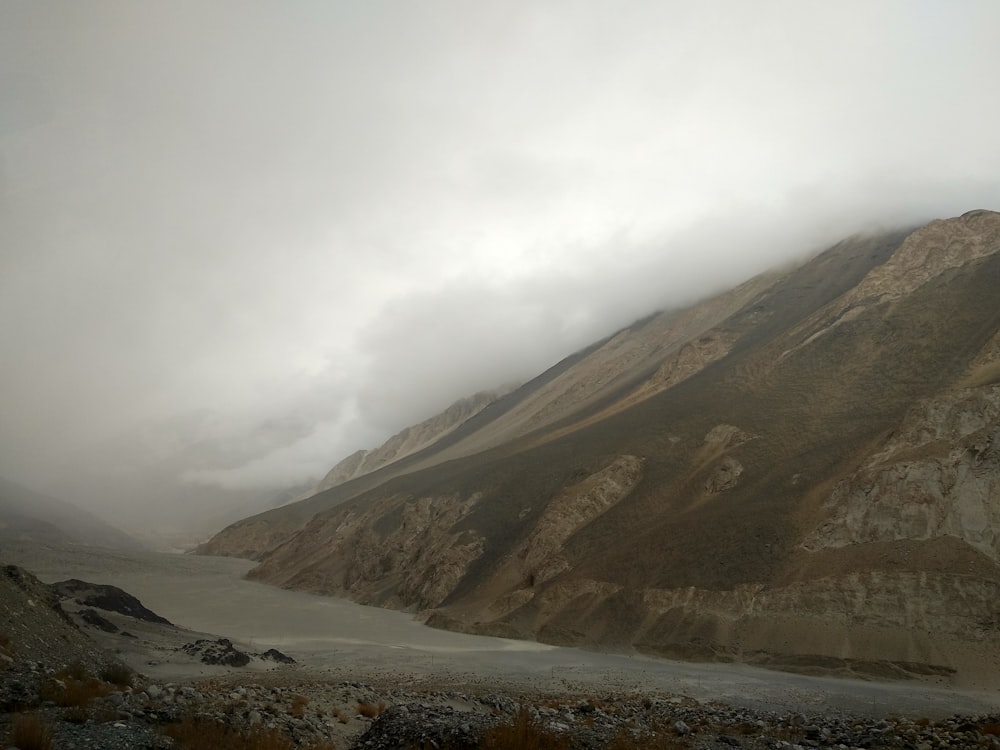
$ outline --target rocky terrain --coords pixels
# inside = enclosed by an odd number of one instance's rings
[[[204,550],[257,558],[256,580],[424,613],[429,623],[444,628],[588,647],[631,649],[669,657],[732,661],[853,676],[933,676],[968,685],[997,685],[1000,670],[998,590],[1000,351],[1000,213],[974,211],[916,229],[848,239],[794,268],[765,275],[689,308],[654,315],[568,359],[475,414],[432,445],[296,504],[241,521],[220,532]]]

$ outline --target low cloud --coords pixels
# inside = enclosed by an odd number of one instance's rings
[[[0,375],[0,475],[69,497],[112,498],[140,519],[147,498],[102,478],[156,469],[185,487],[273,487],[315,474],[358,447],[370,447],[468,393],[532,376],[575,350],[656,309],[679,306],[855,233],[1000,206],[1000,98],[992,96],[1000,55],[994,38],[1000,11],[995,3],[696,4],[559,2],[486,5],[442,0],[431,9],[397,3],[260,5],[224,0],[211,6],[97,3],[82,11],[44,0],[0,8]]]

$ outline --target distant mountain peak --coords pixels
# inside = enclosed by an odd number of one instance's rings
[[[391,437],[379,447],[371,450],[358,450],[336,464],[318,484],[310,494],[317,494],[357,477],[370,473],[381,467],[422,450],[450,433],[470,418],[514,389],[518,386],[510,383],[497,389],[481,391],[456,401],[443,411],[418,424],[406,427]]]

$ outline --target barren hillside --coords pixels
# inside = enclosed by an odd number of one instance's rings
[[[426,613],[432,625],[601,648],[636,648],[657,654],[882,674],[983,674],[997,668],[1000,581],[1000,213],[976,211],[917,229],[846,240],[793,270],[763,276],[689,309],[655,315],[581,352],[486,408],[424,450],[298,504],[242,521],[221,532],[207,549],[259,557],[256,579]]]

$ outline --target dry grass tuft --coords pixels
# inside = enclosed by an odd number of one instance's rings
[[[51,729],[38,714],[21,714],[14,718],[7,745],[15,747],[21,750],[52,750],[52,733]]]
[[[384,701],[381,701],[377,704],[370,702],[359,702],[357,712],[361,715],[368,718],[374,718],[380,715],[386,709],[386,705]]]
[[[292,716],[298,718],[303,718],[307,707],[310,701],[307,697],[300,695],[293,696],[291,706],[288,713]]]
[[[571,746],[568,738],[539,725],[527,711],[522,709],[510,723],[485,730],[479,745],[482,750],[568,750]]]
[[[56,674],[59,675],[66,676],[78,680],[86,680],[92,676],[89,672],[84,664],[80,661],[74,661]]]
[[[72,666],[54,675],[41,686],[40,697],[63,707],[81,708],[87,706],[96,698],[103,697],[112,692],[112,685],[97,679]]]
[[[638,736],[622,731],[607,745],[606,750],[634,750],[641,747],[645,750],[680,750],[690,746],[682,740],[665,732],[646,733]]]
[[[162,730],[165,735],[173,739],[178,750],[294,750],[294,743],[282,733],[274,729],[256,728],[243,733],[223,724],[189,717],[177,724],[169,725]]]
[[[982,735],[1000,736],[1000,723],[988,723],[980,726],[979,731]]]
[[[122,663],[113,663],[105,666],[99,674],[99,678],[103,681],[111,684],[123,689],[132,686],[136,675],[133,669]]]

